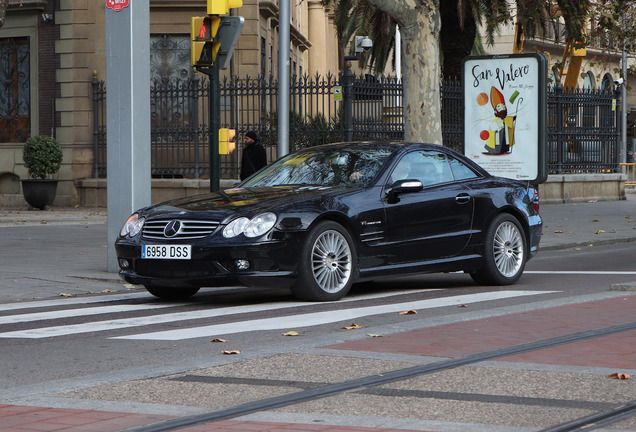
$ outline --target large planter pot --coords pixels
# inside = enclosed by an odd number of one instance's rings
[[[23,195],[26,201],[30,206],[42,210],[54,201],[56,194],[58,180],[46,179],[24,179],[22,182]]]

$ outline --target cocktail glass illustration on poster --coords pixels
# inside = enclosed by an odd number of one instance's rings
[[[538,143],[539,75],[539,64],[536,57],[494,56],[487,58],[476,58],[467,60],[464,65],[465,124],[464,153],[491,173],[499,176],[524,180],[537,178]]]

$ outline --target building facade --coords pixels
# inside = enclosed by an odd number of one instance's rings
[[[63,147],[64,163],[57,177],[61,180],[55,206],[81,204],[78,188],[80,180],[93,177],[94,138],[93,79],[106,80],[105,29],[105,1],[85,0],[11,0],[4,24],[0,29],[0,73],[2,85],[0,89],[0,204],[24,204],[21,192],[20,179],[28,178],[22,159],[22,149],[27,137],[41,134],[54,136]],[[197,73],[190,67],[190,17],[205,16],[206,0],[149,0],[151,80],[186,79]],[[324,76],[338,73],[343,54],[339,47],[333,22],[333,11],[319,0],[291,1],[290,28],[290,74]],[[230,66],[223,74],[239,77],[277,76],[278,72],[279,22],[279,0],[244,0],[242,7],[230,12],[245,17],[245,23]],[[582,62],[578,87],[598,89],[613,85],[620,63],[620,53],[608,54],[604,47],[592,44]],[[525,52],[548,52],[552,66],[562,61],[563,44],[550,33],[541,38],[525,41]],[[511,53],[515,28],[502,28],[495,47],[485,47],[489,54]],[[636,101],[629,98],[628,106],[636,105]]]
[[[58,177],[60,181],[55,205],[74,205],[79,203],[77,180],[93,176],[93,140],[94,128],[92,79],[106,80],[105,29],[105,1],[85,0],[10,0],[4,25],[0,29],[0,74],[3,84],[0,95],[0,204],[24,204],[20,189],[20,180],[28,177],[22,158],[22,149],[27,137],[43,134],[55,137],[63,148],[64,158]],[[149,0],[151,80],[192,78],[196,72],[190,66],[190,17],[206,15],[206,0]],[[330,9],[322,6],[320,1],[310,0],[292,4],[290,18],[290,72],[294,74],[337,73],[338,61],[338,45]],[[245,23],[230,66],[223,74],[250,77],[278,75],[278,0],[244,0],[242,7],[230,12],[245,17]]]

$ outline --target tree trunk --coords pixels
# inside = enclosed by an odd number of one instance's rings
[[[9,0],[0,0],[0,27],[2,27],[3,26],[6,14],[7,7],[9,2]]]
[[[400,26],[402,67],[403,75],[403,109],[405,140],[442,144],[441,112],[440,101],[440,60],[439,37],[441,22],[439,7],[439,0],[368,0],[369,2],[393,17]]]

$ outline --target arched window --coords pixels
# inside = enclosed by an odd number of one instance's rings
[[[587,71],[587,72],[582,74],[583,80],[583,89],[586,90],[592,90],[596,89],[596,81],[594,75],[591,71]]]
[[[550,76],[548,82],[548,87],[553,90],[555,86],[558,81],[558,77],[560,72],[559,68],[555,65],[551,70]]]
[[[603,77],[601,84],[601,90],[604,91],[612,91],[614,90],[613,85],[613,81],[614,81],[612,76],[610,73],[606,73]]]

